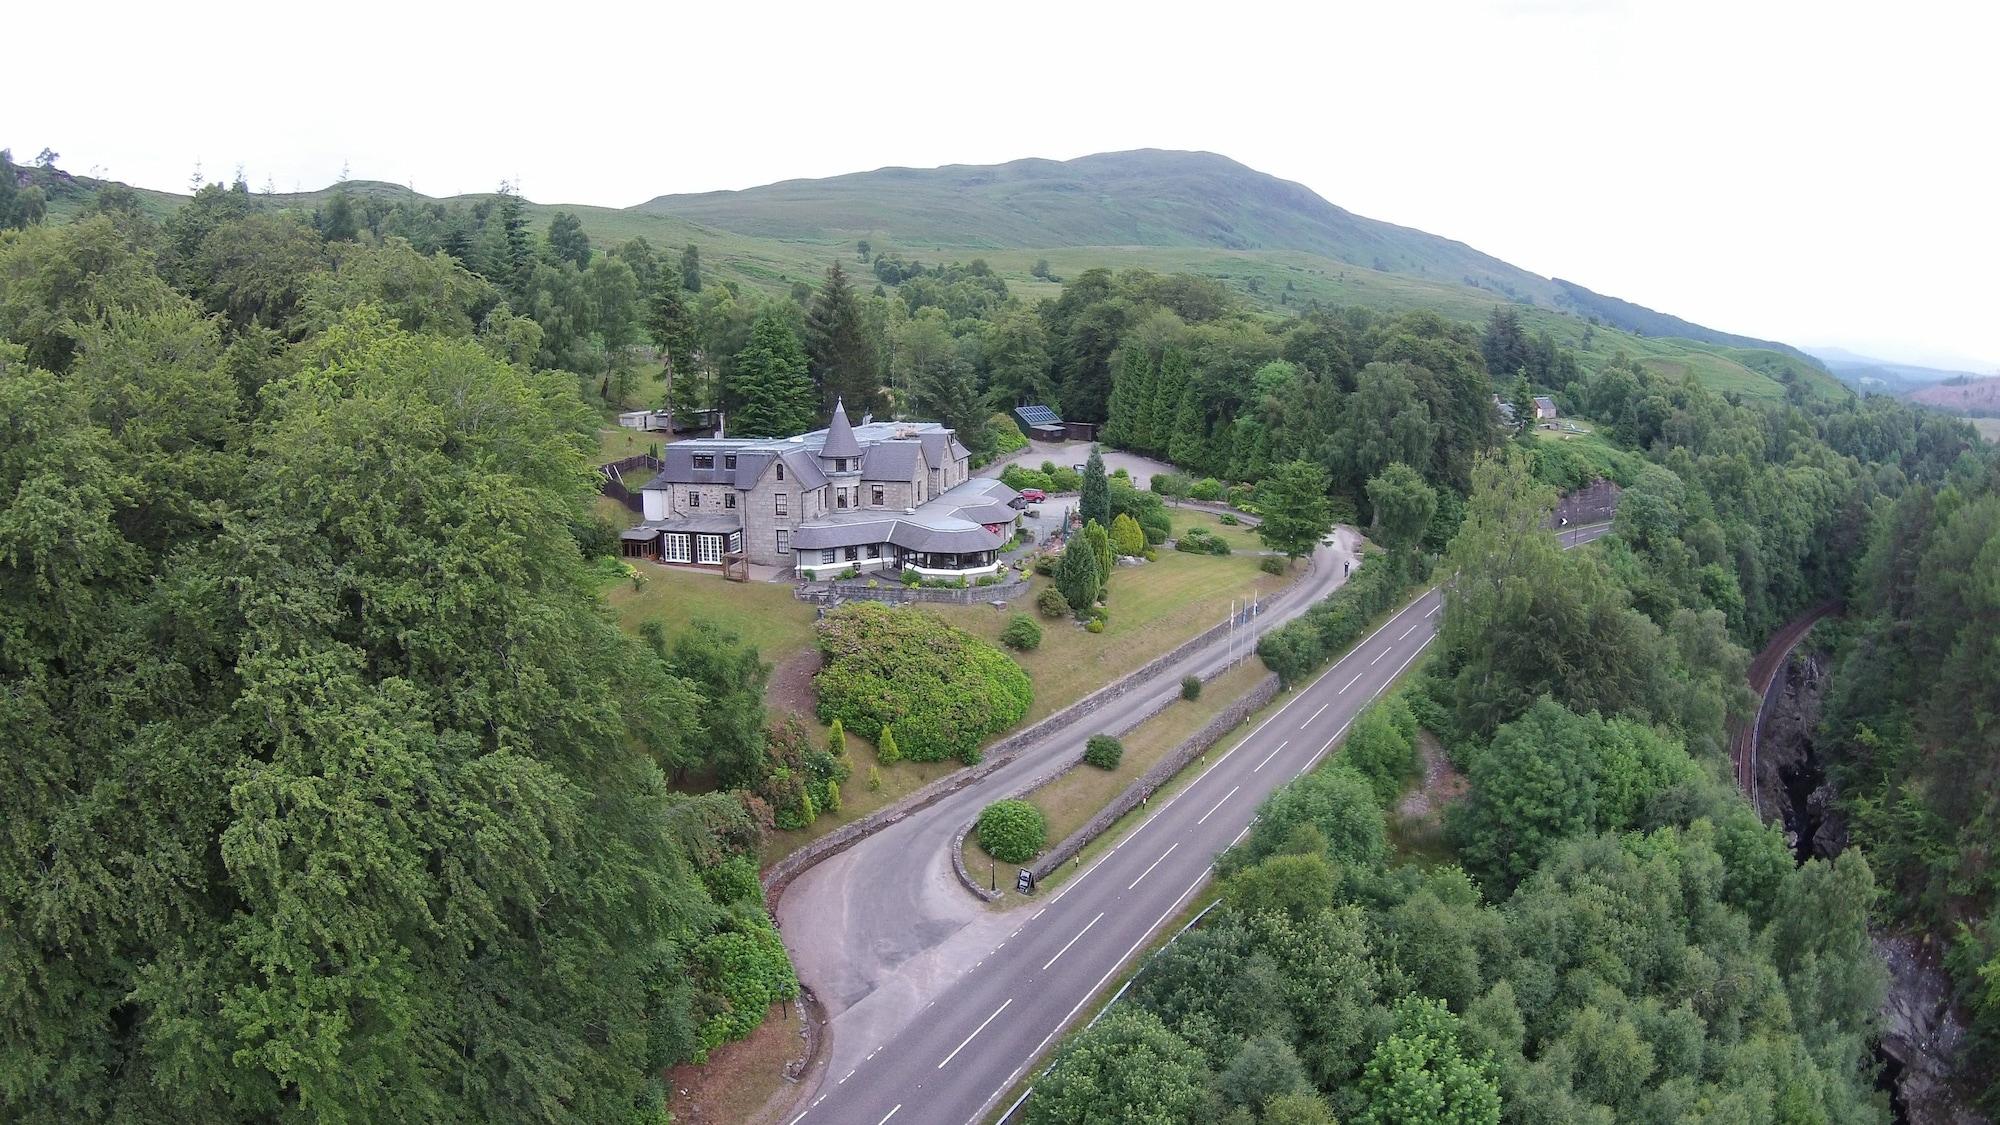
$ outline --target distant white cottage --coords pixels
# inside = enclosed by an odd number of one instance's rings
[[[831,577],[851,567],[858,572],[916,570],[927,577],[974,577],[999,571],[998,555],[1020,523],[1020,495],[997,480],[971,477],[968,452],[952,430],[934,422],[871,422],[853,427],[837,402],[828,428],[786,438],[710,438],[671,443],[663,451],[664,468],[642,488],[644,522],[622,534],[624,554],[675,564],[723,568],[748,562],[793,571],[807,579]]]

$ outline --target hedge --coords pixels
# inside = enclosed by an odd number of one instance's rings
[[[845,728],[877,743],[884,725],[893,724],[901,756],[913,761],[937,761],[955,757],[969,764],[979,762],[984,739],[1019,722],[1028,713],[1033,691],[1026,672],[998,648],[923,611],[874,603],[859,603],[830,609],[818,624],[819,645],[827,660],[815,680],[821,721],[843,720]]]
[[[997,860],[1012,863],[1023,863],[1033,858],[1047,844],[1047,821],[1040,809],[1027,801],[1009,799],[993,802],[982,811],[976,823],[976,833],[979,845]]]
[[[1361,637],[1371,621],[1402,599],[1416,577],[1406,571],[1407,562],[1389,556],[1373,555],[1365,557],[1346,583],[1295,620],[1265,634],[1256,647],[1260,659],[1289,687],[1315,670]]]

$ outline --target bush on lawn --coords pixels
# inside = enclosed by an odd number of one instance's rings
[[[1046,474],[1023,468],[1019,465],[1009,465],[1001,471],[1000,478],[1002,483],[1018,492],[1033,488],[1037,488],[1047,492],[1054,492],[1053,483]]]
[[[1142,528],[1134,517],[1125,513],[1121,513],[1114,517],[1110,531],[1110,539],[1113,550],[1120,556],[1136,557],[1142,554],[1146,545],[1146,539]]]
[[[1188,494],[1191,499],[1210,502],[1221,500],[1225,493],[1223,484],[1215,478],[1209,477],[1196,482],[1190,487]]]
[[[982,811],[977,821],[976,832],[979,845],[997,860],[1010,863],[1025,863],[1045,847],[1047,840],[1047,821],[1040,809],[1026,801],[1010,799],[993,802]]]
[[[1101,619],[1093,618],[1086,623],[1086,629],[1089,633],[1096,634],[1101,634],[1105,628],[1105,622]]]
[[[1181,696],[1184,700],[1191,701],[1198,700],[1201,694],[1203,685],[1201,679],[1194,675],[1188,675],[1181,681]]]
[[[936,761],[954,757],[969,764],[978,762],[983,740],[1023,719],[1029,709],[1033,692],[1026,672],[999,648],[919,610],[865,603],[838,607],[827,612],[818,624],[818,640],[827,662],[816,678],[819,717],[825,722],[839,716],[847,728],[873,741],[889,724],[895,725],[902,754],[913,761]]]
[[[893,733],[893,728],[889,726],[883,726],[877,749],[877,758],[879,763],[885,765],[894,765],[902,760],[901,752]]]
[[[1187,553],[1206,554],[1225,556],[1231,553],[1231,546],[1216,534],[1203,527],[1190,527],[1184,531],[1176,541],[1176,550]]]
[[[1259,563],[1260,570],[1267,574],[1274,575],[1283,575],[1286,570],[1286,560],[1280,556],[1265,556]]]
[[[1000,633],[999,638],[1003,644],[1018,651],[1031,651],[1039,647],[1042,639],[1042,629],[1028,614],[1015,613]]]
[[[1044,616],[1051,619],[1060,619],[1072,614],[1072,608],[1060,590],[1053,586],[1047,586],[1038,594],[1036,603],[1038,611]]]
[[[1117,769],[1122,759],[1123,748],[1121,742],[1114,737],[1099,734],[1091,736],[1087,741],[1083,757],[1083,761],[1090,765],[1109,771]]]
[[[1232,513],[1224,513],[1219,516],[1219,523],[1230,526],[1238,526],[1240,522],[1239,518]]]

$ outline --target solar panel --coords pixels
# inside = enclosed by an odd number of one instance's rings
[[[1029,425],[1061,425],[1061,419],[1055,412],[1045,405],[1027,405],[1016,408],[1016,416]]]

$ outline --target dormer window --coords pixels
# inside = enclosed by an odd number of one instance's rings
[[[694,469],[710,470],[714,469],[714,456],[710,454],[693,454],[692,463]]]
[[[726,454],[724,460],[725,469],[733,470],[737,468],[737,455],[733,454]]]

